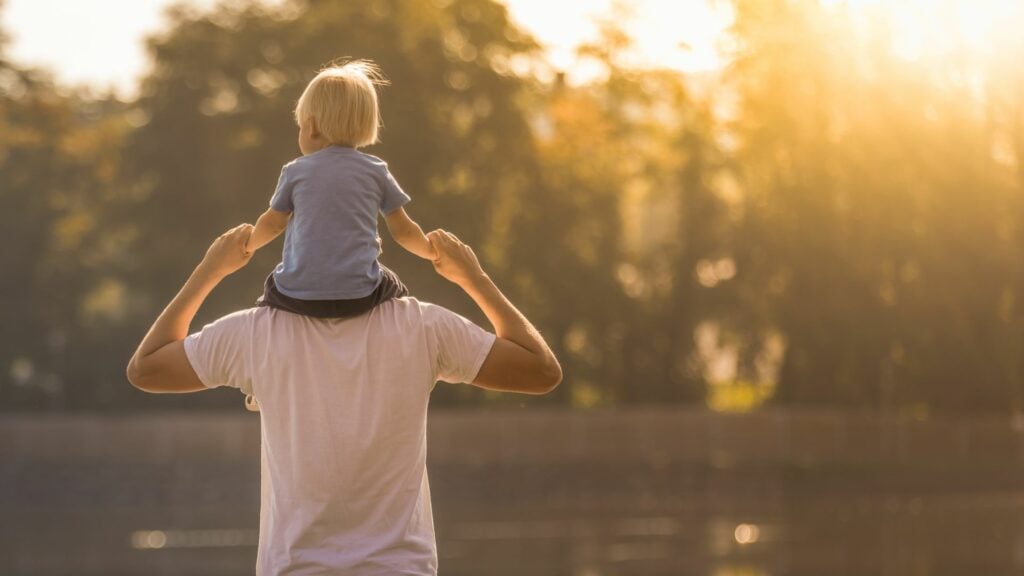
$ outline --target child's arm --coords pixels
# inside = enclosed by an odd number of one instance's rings
[[[401,207],[385,215],[385,219],[392,238],[401,246],[410,252],[422,258],[433,261],[436,257],[436,252],[418,224],[410,218],[404,208]]]
[[[256,251],[277,237],[280,233],[286,229],[291,213],[278,211],[269,207],[259,218],[251,235],[245,247],[246,254],[251,253]]]

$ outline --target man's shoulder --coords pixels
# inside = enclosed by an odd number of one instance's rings
[[[423,302],[411,297],[406,297],[386,302],[380,306],[391,305],[396,314],[404,314],[415,319],[417,323],[429,332],[450,332],[453,327],[457,332],[462,330],[483,331],[476,323],[458,313],[440,305],[429,302]]]
[[[254,330],[263,327],[268,329],[288,327],[305,330],[336,329],[340,327],[350,327],[355,330],[361,325],[369,323],[388,323],[400,328],[407,327],[411,324],[429,324],[448,318],[461,318],[460,315],[442,306],[429,302],[421,301],[414,297],[394,298],[380,304],[367,314],[356,318],[336,319],[318,319],[280,310],[267,306],[259,306],[240,310],[224,315],[210,324],[225,329],[247,327]]]
[[[474,325],[473,323],[457,313],[442,306],[429,302],[421,301],[413,297],[404,297],[389,300],[379,305],[367,316],[380,327],[394,330],[398,333],[411,332],[434,332],[439,325]]]
[[[441,305],[426,301],[422,301],[413,296],[407,296],[399,298],[395,298],[381,304],[381,306],[388,305],[395,307],[396,309],[421,315],[457,315],[457,313]]]
[[[250,323],[260,314],[262,307],[253,307],[235,311],[224,315],[207,324],[207,326],[214,325],[221,325],[246,323]]]
[[[257,325],[267,324],[280,326],[286,324],[299,328],[314,330],[325,328],[336,329],[340,327],[350,327],[354,329],[369,322],[388,323],[428,322],[437,317],[456,314],[443,307],[408,296],[388,300],[376,306],[368,313],[354,318],[324,319],[315,318],[276,309],[269,306],[259,306],[234,312],[220,318],[217,322]]]
[[[189,335],[192,340],[198,339],[200,335],[211,337],[233,337],[245,332],[251,331],[261,313],[261,308],[249,308],[236,311],[217,318],[204,325],[200,331]]]
[[[421,301],[414,297],[410,296],[394,298],[380,304],[374,308],[374,312],[379,312],[382,319],[390,317],[410,319],[423,322],[423,320],[439,313],[443,308],[431,303]]]

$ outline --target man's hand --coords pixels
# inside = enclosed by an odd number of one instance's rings
[[[246,246],[247,242],[254,229],[253,225],[245,223],[229,230],[213,241],[198,267],[218,278],[226,277],[246,265],[252,257],[253,252],[246,252]]]
[[[246,243],[254,227],[249,224],[242,224],[224,233],[212,243],[203,259],[178,293],[157,318],[129,362],[127,369],[127,376],[130,382],[138,388],[150,392],[194,392],[206,389],[188,360],[184,348],[184,342],[190,324],[203,301],[223,278],[244,266],[251,258],[252,254],[245,252]]]
[[[468,283],[483,277],[484,273],[475,254],[471,248],[449,232],[442,230],[435,230],[426,235],[437,256],[432,262],[438,274],[456,284],[463,287]]]
[[[459,286],[472,298],[494,327],[497,338],[473,382],[475,386],[490,390],[540,394],[550,392],[561,382],[562,372],[558,362],[545,341],[533,325],[511,304],[483,271],[473,250],[450,233],[442,230],[435,230],[426,235],[437,255],[433,263],[438,273]]]

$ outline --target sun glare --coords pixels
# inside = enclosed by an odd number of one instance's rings
[[[997,49],[996,41],[1010,34],[1017,34],[1021,23],[1024,23],[1024,4],[1016,0],[822,0],[825,5],[849,9],[853,16],[867,17],[880,16],[893,28],[895,55],[910,61],[958,54],[974,58],[989,58]]]
[[[718,47],[732,21],[731,4],[725,0],[575,0],[554,2],[547,0],[499,0],[506,4],[514,20],[538,38],[553,66],[580,82],[595,76],[594,64],[576,56],[578,45],[596,41],[601,19],[617,22],[634,40],[633,48],[623,56],[623,64],[672,69],[690,73],[720,69],[725,63]],[[135,79],[144,70],[145,56],[140,46],[143,35],[159,27],[161,9],[172,0],[140,0],[126,4],[133,9],[126,12],[118,0],[94,0],[72,4],[56,0],[9,0],[0,4],[12,38],[10,53],[17,60],[50,67],[65,81],[116,85],[130,93]],[[851,18],[873,27],[876,15],[884,18],[894,30],[896,56],[913,61],[957,53],[984,60],[999,51],[993,40],[1021,39],[1018,31],[1024,23],[1024,0],[820,0],[824,6],[848,11]],[[78,11],[106,14],[98,27],[75,27]],[[184,0],[200,6],[213,5],[215,0]],[[57,10],[66,16],[56,20],[48,16]],[[68,7],[77,7],[69,17]]]
[[[548,0],[502,0],[507,6],[513,19],[532,33],[546,49],[550,62],[558,69],[567,73],[575,81],[586,81],[597,73],[592,63],[576,56],[576,47],[599,39],[599,21],[611,20],[633,38],[633,46],[623,57],[623,62],[632,66],[673,69],[688,72],[697,72],[719,69],[723,63],[715,45],[731,22],[729,3],[701,0],[679,2],[675,0],[633,0],[627,1],[605,0],[552,2]]]
[[[594,76],[593,63],[576,57],[576,46],[598,38],[598,21],[611,19],[633,37],[634,45],[622,61],[630,65],[674,69],[689,73],[716,70],[725,65],[719,46],[726,35],[732,20],[731,5],[725,1],[628,0],[595,0],[591,2],[551,2],[547,0],[504,0],[515,20],[531,31],[546,48],[552,64],[576,80],[586,80]],[[986,61],[1000,50],[999,43],[1015,37],[1024,20],[1024,0],[819,0],[826,8],[842,10],[858,25],[869,31],[883,23],[892,31],[894,55],[910,62],[958,55],[976,61]]]

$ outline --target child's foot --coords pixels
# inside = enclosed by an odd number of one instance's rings
[[[246,396],[245,401],[245,406],[248,411],[256,412],[260,412],[260,407],[258,402],[254,396],[250,394]]]

